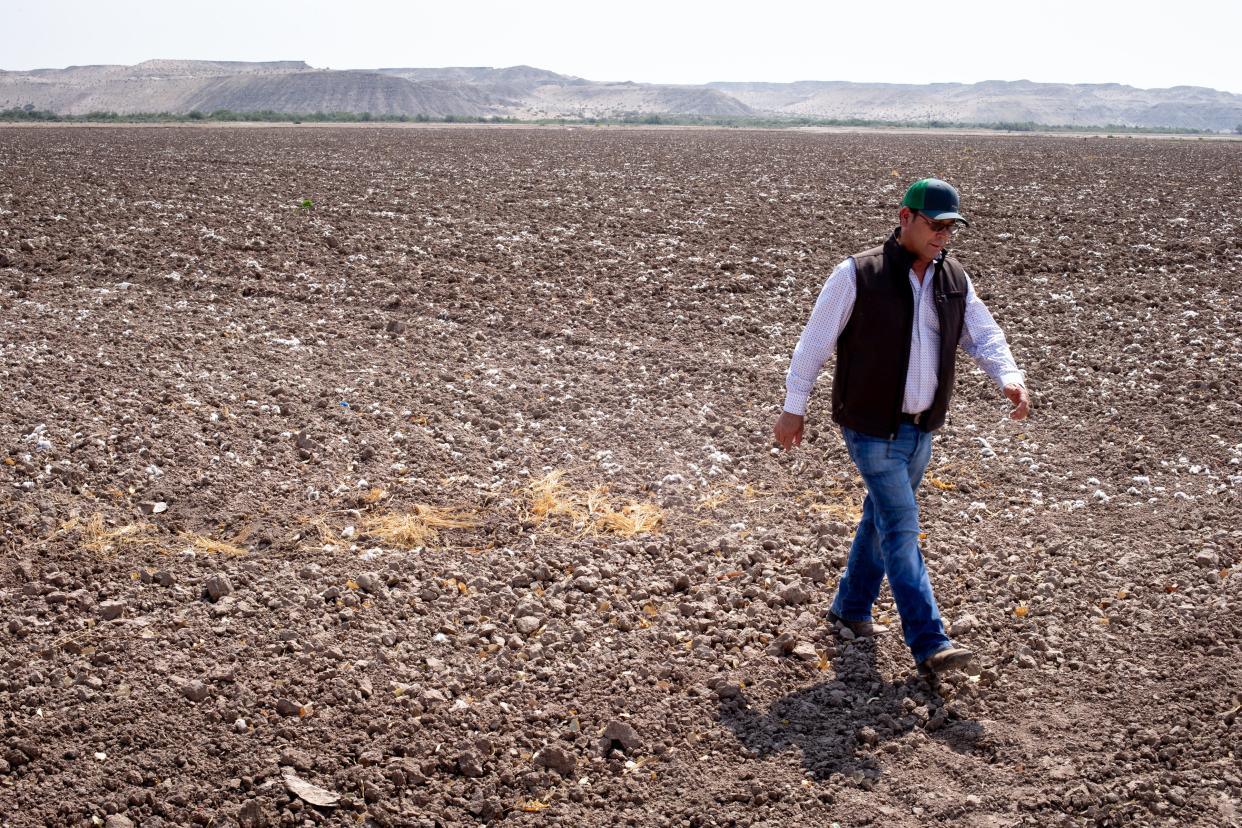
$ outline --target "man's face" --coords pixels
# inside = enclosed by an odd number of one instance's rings
[[[921,260],[929,261],[935,258],[949,242],[952,236],[952,222],[943,222],[931,220],[926,216],[909,208],[902,207],[899,214],[901,229],[901,241],[904,247]]]

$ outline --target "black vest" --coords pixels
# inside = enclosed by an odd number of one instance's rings
[[[909,359],[914,313],[914,299],[908,275],[915,257],[899,243],[896,230],[885,244],[854,256],[857,291],[851,317],[838,339],[832,395],[833,419],[840,424],[873,437],[892,438],[899,429]],[[938,381],[934,399],[919,427],[930,432],[944,424],[955,376],[956,352],[964,324],[967,282],[962,266],[942,253],[934,262],[933,293],[940,330]]]

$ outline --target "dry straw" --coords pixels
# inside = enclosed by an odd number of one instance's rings
[[[609,499],[607,486],[598,486],[586,491],[572,491],[563,481],[564,471],[555,470],[532,482],[526,489],[527,511],[541,522],[562,518],[566,519],[573,529],[584,535],[609,533],[627,537],[655,531],[662,525],[664,518],[662,511],[653,504],[631,500],[616,505]]]
[[[832,487],[818,491],[804,491],[800,497],[807,505],[808,510],[848,524],[856,523],[861,519],[862,513],[855,495],[839,487]]]
[[[368,516],[363,522],[361,527],[364,534],[396,547],[412,548],[438,545],[441,530],[471,528],[479,524],[476,519],[466,514],[449,509],[421,504],[415,504],[411,512],[386,512]]]
[[[128,524],[112,528],[106,527],[103,515],[95,513],[83,523],[76,514],[61,525],[56,535],[66,535],[77,531],[83,548],[94,553],[110,557],[123,553],[148,550],[154,550],[164,554],[170,552],[168,541],[160,536],[158,528],[154,524],[142,522]],[[248,551],[234,543],[241,540],[241,535],[232,542],[219,541],[206,536],[190,533],[181,533],[180,538],[188,543],[188,548],[212,554],[243,555]]]
[[[231,556],[239,556],[247,554],[247,550],[233,543],[216,540],[209,537],[196,534],[181,534],[182,538],[187,541],[192,549],[212,554],[219,554]]]
[[[154,524],[145,523],[133,523],[114,528],[106,528],[101,513],[95,513],[83,524],[74,516],[61,527],[61,532],[67,533],[79,529],[83,548],[89,551],[106,556],[113,556],[122,552],[159,547],[159,541]]]

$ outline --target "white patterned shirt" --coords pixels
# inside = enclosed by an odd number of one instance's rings
[[[824,285],[810,318],[794,351],[787,377],[784,411],[804,416],[817,377],[831,354],[851,315],[856,295],[856,268],[852,256],[839,264]],[[928,265],[921,283],[912,267],[908,274],[914,298],[915,316],[911,334],[910,356],[903,400],[903,413],[916,414],[931,407],[938,383],[940,333],[932,286],[934,267],[934,263]],[[976,294],[967,275],[966,308],[960,346],[1001,388],[1009,384],[1025,385],[1024,374],[1017,366],[1004,335],[986,307]]]

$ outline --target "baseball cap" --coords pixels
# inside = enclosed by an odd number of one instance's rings
[[[968,226],[969,222],[958,212],[960,205],[960,198],[957,190],[945,181],[934,178],[924,178],[913,183],[906,192],[901,205],[920,212],[930,219],[937,220],[945,220],[954,219]]]

